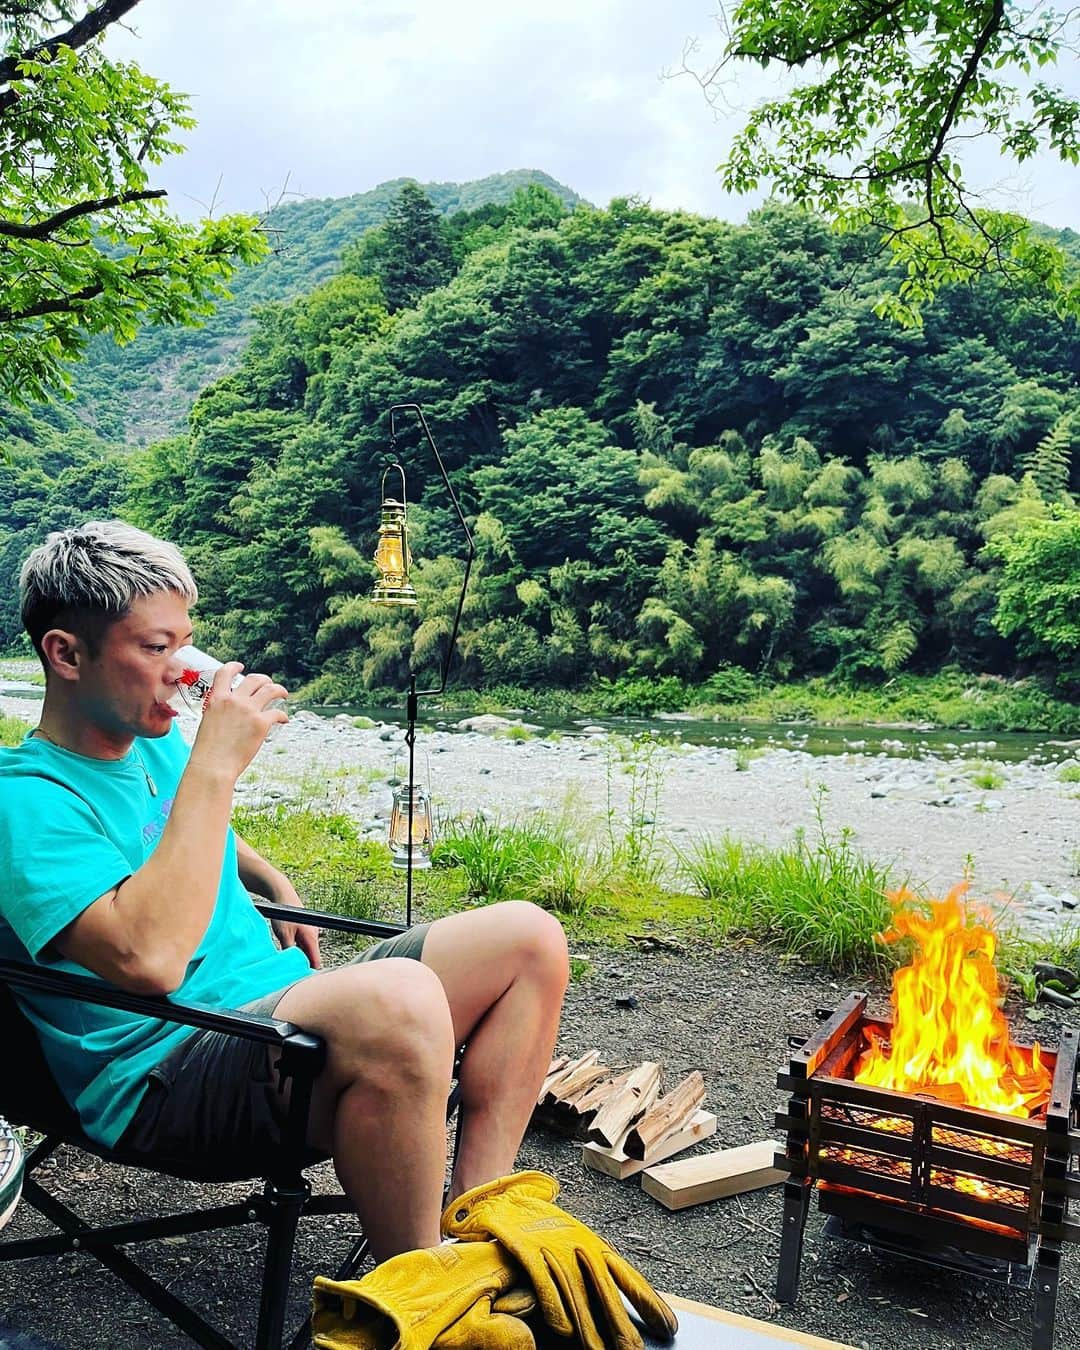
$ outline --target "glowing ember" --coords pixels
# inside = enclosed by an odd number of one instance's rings
[[[944,899],[921,907],[916,897],[904,889],[891,898],[894,906],[893,926],[883,937],[887,942],[912,937],[916,948],[911,963],[894,973],[892,999],[894,1021],[888,1041],[872,1025],[865,1028],[869,1044],[858,1060],[855,1081],[910,1093],[923,1093],[949,1101],[1012,1115],[1031,1116],[1048,1103],[1051,1085],[1051,1072],[1042,1062],[1038,1044],[1030,1050],[1010,1043],[1007,1021],[999,1005],[1001,993],[993,960],[997,942],[993,931],[970,914],[963,900],[966,884],[954,887]]]

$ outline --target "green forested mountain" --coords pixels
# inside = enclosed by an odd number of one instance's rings
[[[105,438],[137,445],[183,430],[197,390],[236,366],[238,354],[253,328],[253,310],[260,305],[286,300],[310,290],[338,270],[343,249],[370,228],[380,224],[406,180],[398,179],[346,198],[285,201],[267,212],[264,223],[275,252],[259,266],[240,270],[231,286],[233,300],[221,303],[200,328],[143,328],[132,343],[120,348],[108,338],[94,338],[76,373],[74,410],[78,419]],[[574,192],[537,170],[518,170],[463,184],[435,182],[423,188],[438,212],[446,215],[508,202],[516,191],[534,184],[547,188],[569,206],[580,200]]]
[[[604,678],[729,682],[741,670],[774,677],[814,673],[872,682],[949,663],[980,672],[1044,669],[1067,691],[1080,679],[1080,336],[1076,323],[988,278],[943,292],[919,329],[901,329],[874,312],[898,280],[871,234],[836,234],[810,212],[768,205],[740,226],[627,201],[570,210],[535,186],[510,201],[441,217],[414,186],[402,187],[385,224],[345,243],[339,266],[310,292],[263,308],[236,369],[199,394],[186,431],[128,455],[110,454],[55,413],[51,427],[9,425],[10,463],[0,468],[6,530],[0,530],[1,593],[10,594],[14,562],[52,522],[112,510],[183,544],[201,582],[198,642],[341,694],[403,682],[439,664],[456,600],[460,547],[446,499],[422,445],[404,440],[421,606],[414,613],[376,608],[367,597],[391,404],[422,402],[474,527],[479,550],[461,636],[462,679],[477,684],[581,684]],[[0,645],[15,638],[11,609],[0,612]]]

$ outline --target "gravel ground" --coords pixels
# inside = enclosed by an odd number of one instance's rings
[[[578,1144],[534,1128],[523,1145],[519,1165],[550,1171],[562,1182],[562,1204],[611,1239],[658,1287],[744,1314],[873,1350],[1017,1350],[1030,1344],[1031,1295],[826,1239],[816,1208],[808,1219],[800,1296],[796,1306],[777,1305],[772,1298],[779,1249],[780,1187],[670,1213],[643,1192],[636,1180],[617,1181],[583,1168]],[[560,1037],[562,1052],[578,1054],[595,1045],[611,1066],[658,1058],[670,1083],[692,1068],[702,1069],[707,1085],[706,1105],[719,1115],[718,1134],[698,1151],[771,1137],[773,1111],[784,1104],[774,1074],[788,1059],[787,1036],[811,1031],[816,1007],[833,1007],[848,989],[809,968],[779,964],[774,954],[750,946],[685,952],[587,950],[588,970],[570,989]],[[0,1321],[67,1350],[181,1350],[191,1343],[166,1328],[90,1257],[74,1256],[0,1266]],[[260,1236],[254,1229],[146,1245],[142,1250],[150,1268],[180,1293],[211,1313],[240,1346],[251,1344]],[[74,1201],[98,1217],[119,1213],[123,1203],[168,1204],[200,1188],[105,1166],[67,1149],[47,1166]],[[292,1312],[302,1318],[313,1275],[328,1272],[347,1249],[352,1226],[347,1219],[309,1220],[301,1231],[294,1271]],[[1080,1260],[1074,1248],[1065,1255],[1058,1305],[1056,1350],[1080,1350]],[[28,1233],[34,1223],[24,1203],[5,1236]],[[1058,1029],[1045,1021],[1038,1030],[1049,1044]],[[215,1203],[225,1189],[240,1199],[243,1186],[215,1190]],[[328,1169],[321,1168],[318,1184],[330,1185]],[[616,1000],[632,998],[637,1007],[619,1007]]]

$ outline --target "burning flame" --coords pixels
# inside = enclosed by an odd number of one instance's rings
[[[929,914],[905,888],[890,898],[894,906],[893,927],[881,937],[887,942],[912,937],[916,948],[911,963],[895,972],[891,999],[894,1019],[889,1040],[871,1024],[865,1028],[869,1046],[860,1056],[855,1073],[855,1081],[901,1091],[928,1094],[945,1100],[1012,1115],[1031,1116],[1049,1101],[1052,1074],[1042,1061],[1038,1044],[1030,1050],[1010,1043],[1008,1024],[999,1004],[1001,993],[993,959],[997,941],[991,928],[973,917],[963,900],[967,885],[955,886],[943,900],[929,902]]]

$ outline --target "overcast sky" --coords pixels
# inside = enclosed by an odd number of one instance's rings
[[[216,196],[216,211],[261,208],[283,189],[304,197],[342,197],[404,175],[423,181],[464,181],[515,168],[542,169],[597,205],[606,205],[613,196],[636,194],[663,208],[680,207],[737,221],[753,203],[724,195],[715,170],[738,120],[737,113],[770,91],[763,74],[745,74],[729,97],[736,110],[719,121],[692,78],[664,78],[681,65],[688,40],[699,39],[698,67],[721,50],[714,5],[707,0],[143,0],[130,16],[130,31],[111,31],[106,47],[112,56],[133,58],[148,72],[190,95],[200,125],[186,137],[188,150],[153,174],[181,214],[196,215]],[[1052,225],[1080,227],[1080,170],[1050,159],[1016,171],[986,153],[972,166],[971,179],[1000,193],[992,204],[1022,211]],[[1074,68],[1057,73],[1075,87]]]

